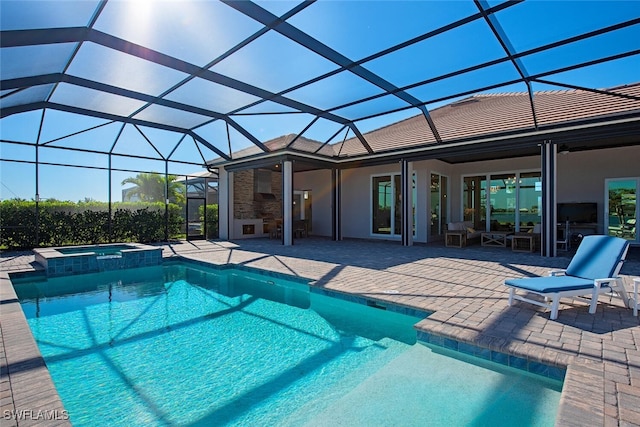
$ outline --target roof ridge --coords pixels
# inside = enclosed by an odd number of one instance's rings
[[[498,93],[485,93],[475,94],[470,98],[497,97],[520,96],[528,96],[528,92],[502,92]],[[556,89],[554,90],[541,90],[532,92],[534,95],[543,94],[556,94],[561,93],[582,92],[586,92],[586,91],[575,89]]]
[[[528,95],[528,92],[518,91],[514,91],[510,92],[478,93],[456,102],[461,102],[468,99],[477,98],[489,97],[512,96]],[[588,90],[578,89],[560,89],[538,90],[533,92],[534,95],[539,94],[573,93],[578,92],[588,92],[590,88],[584,88]],[[600,88],[594,88],[597,90],[608,92],[631,87],[640,86],[640,80],[639,82],[624,84],[616,86]],[[446,105],[452,105],[456,103],[454,102]]]

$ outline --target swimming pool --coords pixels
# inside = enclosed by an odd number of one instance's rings
[[[336,425],[464,425],[483,424],[554,425],[562,383],[416,342],[415,317],[313,293],[304,282],[231,269],[219,270],[186,263],[18,283],[15,287],[31,328],[73,425]]]

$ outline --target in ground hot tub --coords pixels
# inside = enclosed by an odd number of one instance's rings
[[[102,271],[158,265],[162,264],[162,248],[135,243],[117,244],[107,244],[80,246],[43,248],[34,249],[36,262],[42,265],[50,277],[74,274],[82,274]]]

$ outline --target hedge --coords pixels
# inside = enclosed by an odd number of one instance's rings
[[[204,207],[202,206],[199,207],[200,220],[206,222],[206,239],[215,239],[219,237],[218,207],[217,203],[216,205],[206,205],[206,215],[207,216],[203,215]]]
[[[78,202],[43,201],[38,204],[39,215],[36,215],[36,201],[11,200],[0,201],[0,247],[4,249],[30,249],[35,247],[92,244],[114,242],[138,242],[143,243],[165,241],[165,205],[161,203],[143,203],[129,202],[112,204],[111,230],[109,226],[108,202]],[[183,235],[184,220],[181,206],[170,203],[168,223],[169,238],[175,238]]]

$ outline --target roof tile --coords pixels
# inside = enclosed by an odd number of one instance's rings
[[[530,99],[526,92],[478,94],[433,110],[429,113],[444,142],[518,131],[534,130],[535,126]],[[640,100],[582,90],[570,90],[535,91],[533,103],[539,127],[566,124],[588,119],[607,118],[625,113],[640,112]],[[363,135],[373,150],[377,152],[437,143],[424,116],[418,115],[367,133]],[[345,156],[366,154],[366,150],[357,138],[351,138],[344,142],[340,155]],[[640,83],[605,90],[609,92],[640,98]]]

